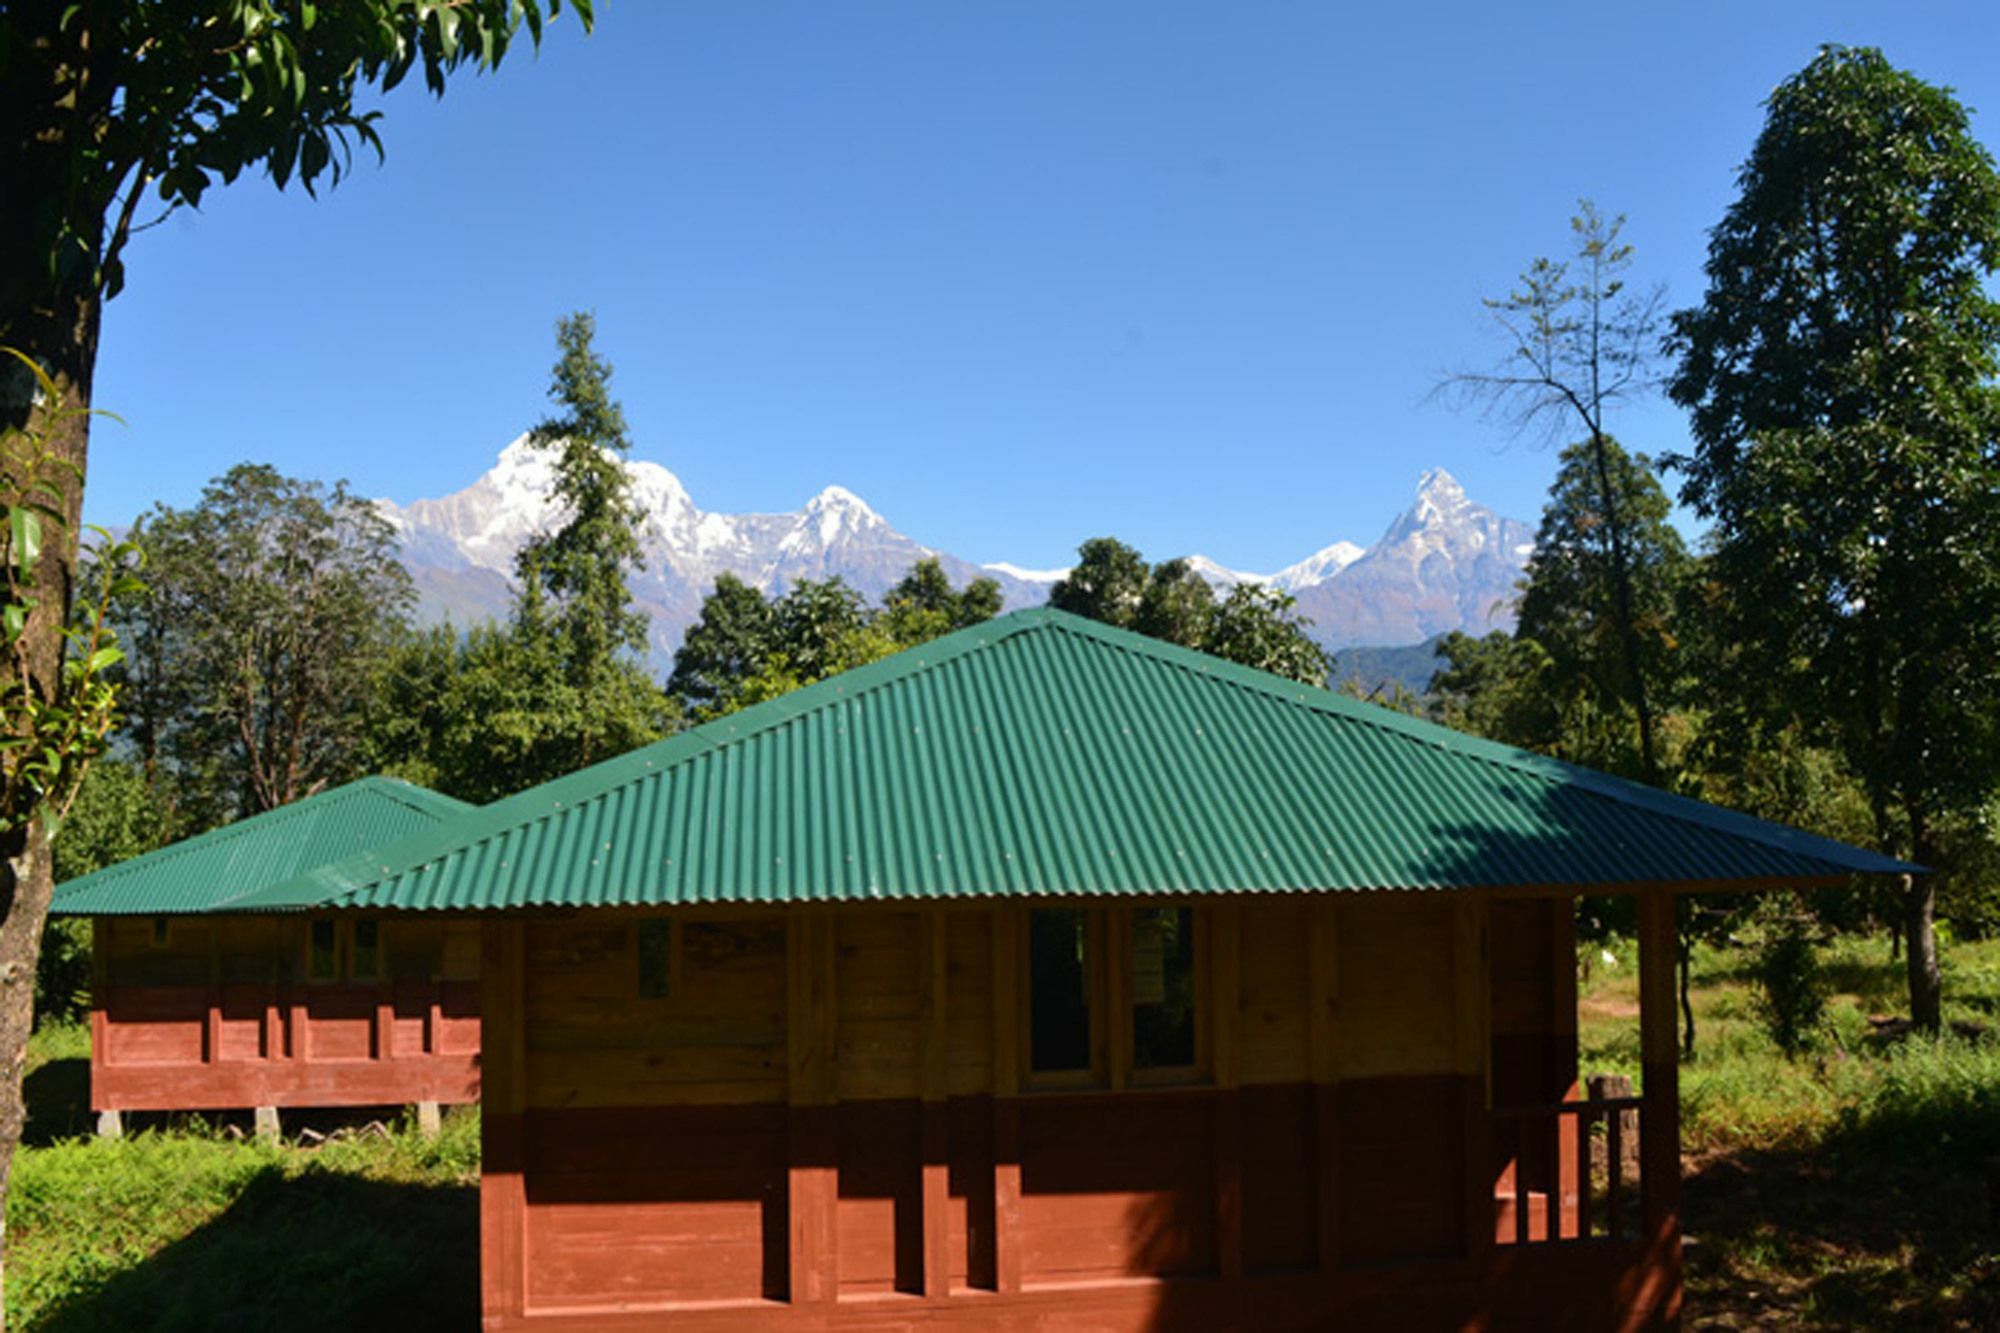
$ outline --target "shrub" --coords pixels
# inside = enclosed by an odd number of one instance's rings
[[[1752,938],[1752,972],[1758,987],[1756,1010],[1767,1033],[1787,1058],[1793,1058],[1810,1046],[1823,1023],[1830,989],[1819,960],[1816,939],[1817,920],[1797,894],[1771,895],[1757,911]]]

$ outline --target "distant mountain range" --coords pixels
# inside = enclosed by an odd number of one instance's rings
[[[878,598],[919,559],[935,556],[956,583],[984,575],[999,581],[1008,608],[1041,603],[1065,570],[1035,570],[1003,562],[974,564],[903,535],[852,492],[830,485],[793,513],[733,515],[700,510],[675,474],[655,463],[634,460],[627,465],[642,514],[644,566],[631,580],[636,603],[651,616],[653,657],[666,663],[718,574],[728,571],[773,594],[801,579],[840,575],[871,599]],[[1198,554],[1189,560],[1218,589],[1249,581],[1272,584],[1294,595],[1327,647],[1414,645],[1456,628],[1478,633],[1512,626],[1514,588],[1532,548],[1532,528],[1471,501],[1450,474],[1435,468],[1421,475],[1413,504],[1369,547],[1339,540],[1272,574],[1245,573]],[[401,555],[417,584],[422,616],[465,624],[507,614],[515,554],[526,539],[552,524],[549,457],[521,438],[503,448],[494,467],[464,489],[438,499],[377,503],[400,533]]]

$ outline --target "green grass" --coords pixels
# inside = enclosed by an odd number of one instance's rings
[[[87,1059],[87,1034],[80,1029],[57,1028],[37,1034],[30,1051],[31,1126],[15,1162],[8,1205],[6,1312],[9,1328],[47,1330],[449,1328],[477,1327],[478,1116],[472,1109],[449,1113],[437,1141],[424,1140],[406,1120],[383,1133],[346,1131],[315,1147],[234,1137],[195,1118],[175,1119],[110,1142],[76,1135],[81,1103],[55,1107],[50,1098],[79,1093],[75,1065]]]
[[[1689,1245],[1689,1328],[2000,1328],[2000,1231],[1994,1226],[2000,1135],[2000,941],[1955,944],[1946,952],[1946,1022],[1996,1028],[1992,1034],[1881,1039],[1868,1017],[1907,1014],[1904,973],[1884,938],[1839,940],[1824,956],[1834,995],[1815,1049],[1786,1061],[1757,1024],[1747,959],[1732,950],[1698,949],[1693,972],[1698,1045],[1679,1073],[1687,1171],[1683,1217]],[[1618,942],[1609,965],[1594,951],[1580,998],[1580,1068],[1637,1075],[1637,975],[1631,947]]]

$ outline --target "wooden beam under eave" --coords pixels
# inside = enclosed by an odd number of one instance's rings
[[[1643,1073],[1640,1126],[1641,1184],[1645,1239],[1669,1271],[1675,1292],[1672,1302],[1677,1309],[1682,1255],[1679,1232],[1680,1160],[1678,1082],[1678,1032],[1675,983],[1676,949],[1675,894],[1670,886],[1654,886],[1639,896],[1640,994]]]

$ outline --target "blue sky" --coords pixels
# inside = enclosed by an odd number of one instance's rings
[[[1665,281],[1675,305],[1698,298],[1705,230],[1722,215],[1769,89],[1830,41],[1871,45],[1977,108],[2000,110],[2000,10],[1988,4],[1412,5],[1240,2],[600,0],[598,31],[586,40],[566,17],[540,52],[430,100],[413,82],[384,101],[387,152],[317,201],[246,179],[133,241],[128,291],[108,307],[96,399],[126,419],[95,433],[87,516],[119,523],[156,500],[187,504],[208,477],[245,458],[402,500],[460,488],[542,412],[556,316],[593,308],[640,455],[670,466],[709,510],[789,510],[830,482],[849,486],[910,536],[969,558],[1057,566],[1083,537],[1113,532],[1156,558],[1196,550],[1243,569],[1276,568],[1338,538],[1370,542],[1434,464],[1501,511],[1533,519],[1554,469],[1554,451],[1424,400],[1440,370],[1494,357],[1479,305],[1539,253],[1559,251],[1578,196],[1628,214],[1641,278]],[[1661,453],[1684,441],[1680,415],[1658,403],[1612,423],[1634,446]],[[2000,120],[1975,114],[1975,133],[2000,144]]]

